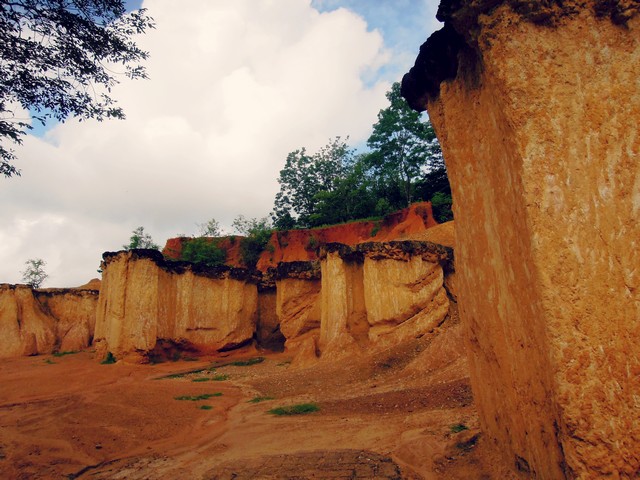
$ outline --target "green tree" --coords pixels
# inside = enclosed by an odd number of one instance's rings
[[[255,268],[256,265],[262,253],[268,245],[273,229],[268,217],[248,219],[241,214],[234,219],[232,225],[236,232],[244,236],[240,240],[240,250],[243,262],[249,268]]]
[[[322,147],[317,153],[310,155],[302,148],[288,154],[284,167],[280,172],[278,180],[281,189],[276,195],[272,216],[274,224],[278,229],[288,229],[296,227],[307,227],[312,225],[317,203],[316,195],[322,192],[333,192],[343,177],[345,170],[353,155],[346,142],[335,136],[327,145]]]
[[[393,190],[399,192],[404,204],[396,206],[409,206],[414,199],[416,182],[424,176],[427,172],[444,167],[440,148],[433,129],[430,123],[421,121],[420,114],[410,108],[400,93],[400,85],[397,81],[386,95],[390,105],[378,113],[378,121],[373,126],[373,131],[367,143],[372,152],[368,157],[369,165],[377,177],[384,183],[385,196],[389,201],[393,196]]]
[[[22,282],[34,288],[39,288],[48,277],[48,276],[44,270],[46,263],[43,259],[38,258],[36,259],[30,259],[25,262],[25,269],[22,273]]]
[[[212,241],[212,239],[204,237],[198,237],[200,238],[189,239],[183,244],[180,259],[194,263],[203,263],[207,265],[212,266],[224,264],[226,260],[227,252],[218,246],[216,241]]]
[[[123,249],[127,250],[136,249],[152,249],[159,250],[159,246],[153,242],[152,236],[144,231],[144,227],[140,226],[133,230],[131,235],[129,245],[123,245]]]
[[[1,2],[0,15],[0,173],[7,177],[20,174],[12,164],[16,156],[6,143],[21,144],[21,138],[31,126],[16,116],[16,104],[33,113],[34,119],[44,124],[52,118],[62,122],[71,115],[86,119],[124,118],[124,113],[110,96],[110,90],[116,82],[113,65],[124,65],[124,76],[134,79],[147,77],[141,61],[147,59],[148,53],[140,49],[131,38],[154,27],[153,20],[142,10],[126,13],[124,0],[12,0]]]
[[[371,188],[372,183],[364,161],[365,155],[360,155],[345,163],[341,178],[337,179],[332,190],[324,190],[317,193],[314,197],[315,204],[314,212],[310,217],[310,226],[316,226],[346,222],[353,219],[369,217],[374,215],[376,199]]]
[[[223,235],[222,229],[219,223],[215,218],[211,218],[210,220],[202,224],[198,224],[199,231],[201,236],[205,237],[219,237]]]

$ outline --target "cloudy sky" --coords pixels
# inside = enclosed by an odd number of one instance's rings
[[[411,67],[421,44],[439,25],[435,19],[435,0],[252,0],[130,0],[133,7],[143,4],[158,26],[137,42],[152,55],[147,64],[150,80],[130,82],[123,80],[113,94],[128,115],[126,121],[78,122],[72,119],[26,138],[23,146],[16,149],[21,177],[0,180],[0,283],[18,283],[27,258],[44,258],[50,277],[44,286],[77,286],[96,276],[102,252],[120,249],[136,226],[143,226],[160,246],[177,234],[197,234],[197,224],[214,217],[231,233],[230,224],[236,216],[261,217],[270,213],[278,187],[277,178],[288,152],[304,146],[313,152],[334,136],[350,136],[351,145],[362,145],[369,136],[378,111],[386,106],[385,91]]]

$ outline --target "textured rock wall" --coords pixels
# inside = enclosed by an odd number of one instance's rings
[[[103,354],[110,352],[118,358],[125,356],[136,360],[153,350],[159,340],[169,340],[204,352],[228,349],[251,340],[256,328],[258,301],[256,281],[247,271],[223,267],[209,269],[179,262],[165,262],[159,252],[147,250],[136,250],[128,252],[108,253],[104,256],[103,282],[98,307],[95,334],[96,348]]]
[[[92,290],[58,289],[35,290],[25,285],[16,285],[0,284],[0,358],[50,353],[58,351],[75,351],[86,347],[90,344],[93,334],[98,293]]]
[[[90,289],[44,289],[34,291],[34,296],[48,314],[56,320],[56,349],[61,352],[68,351],[78,351],[91,345],[93,339],[96,319],[96,310],[98,301],[99,291]]]
[[[282,335],[286,338],[285,346],[287,350],[297,352],[297,356],[306,361],[315,359],[317,355],[317,345],[320,332],[321,315],[320,310],[320,293],[321,287],[319,262],[288,262],[279,264],[275,270],[276,288],[276,312]]]
[[[388,347],[425,333],[439,325],[449,313],[449,301],[444,282],[444,269],[452,270],[452,250],[425,242],[406,242],[368,243],[352,247],[339,244],[328,244],[321,251],[322,280],[321,301],[321,330],[319,346],[323,356],[347,353],[349,345],[371,348]]]
[[[430,45],[423,46],[415,68],[405,78],[403,92],[415,107],[427,107],[443,148],[453,190],[457,240],[456,261],[460,277],[456,283],[462,318],[468,331],[473,389],[484,429],[516,472],[536,478],[636,478],[640,473],[640,423],[638,419],[640,387],[640,263],[638,252],[640,197],[640,30],[638,1],[595,2],[449,2],[442,2],[440,13],[448,26]]]

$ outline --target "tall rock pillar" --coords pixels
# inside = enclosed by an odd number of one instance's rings
[[[461,316],[468,332],[473,389],[484,430],[517,473],[535,478],[636,478],[640,473],[640,89],[640,3],[636,0],[538,1],[516,0],[443,0],[438,11],[446,26],[423,45],[415,66],[403,79],[403,94],[415,109],[428,110],[443,149],[453,191],[457,241],[456,256]]]

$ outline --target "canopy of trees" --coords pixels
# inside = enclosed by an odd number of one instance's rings
[[[339,136],[333,139],[316,153],[310,154],[303,148],[289,153],[278,179],[280,190],[276,195],[272,217],[274,225],[277,229],[306,228],[383,215],[391,211],[403,208],[418,200],[430,200],[436,196],[438,206],[437,219],[441,221],[451,220],[451,192],[441,151],[433,129],[429,121],[422,121],[420,114],[410,109],[400,94],[400,84],[395,82],[387,95],[389,106],[379,112],[377,121],[367,143],[370,151],[357,155]]]
[[[21,107],[36,113],[34,118],[44,124],[50,117],[62,122],[70,116],[101,120],[105,118],[124,118],[124,114],[109,95],[111,87],[117,82],[114,73],[118,65],[124,66],[124,74],[130,78],[146,78],[145,68],[139,63],[149,55],[132,41],[132,37],[154,26],[151,18],[146,15],[144,9],[127,14],[123,0],[13,0],[1,2],[0,19],[0,173],[7,177],[20,174],[13,164],[15,155],[6,142],[21,143],[21,136],[31,127],[28,121],[18,118],[15,111]]]

